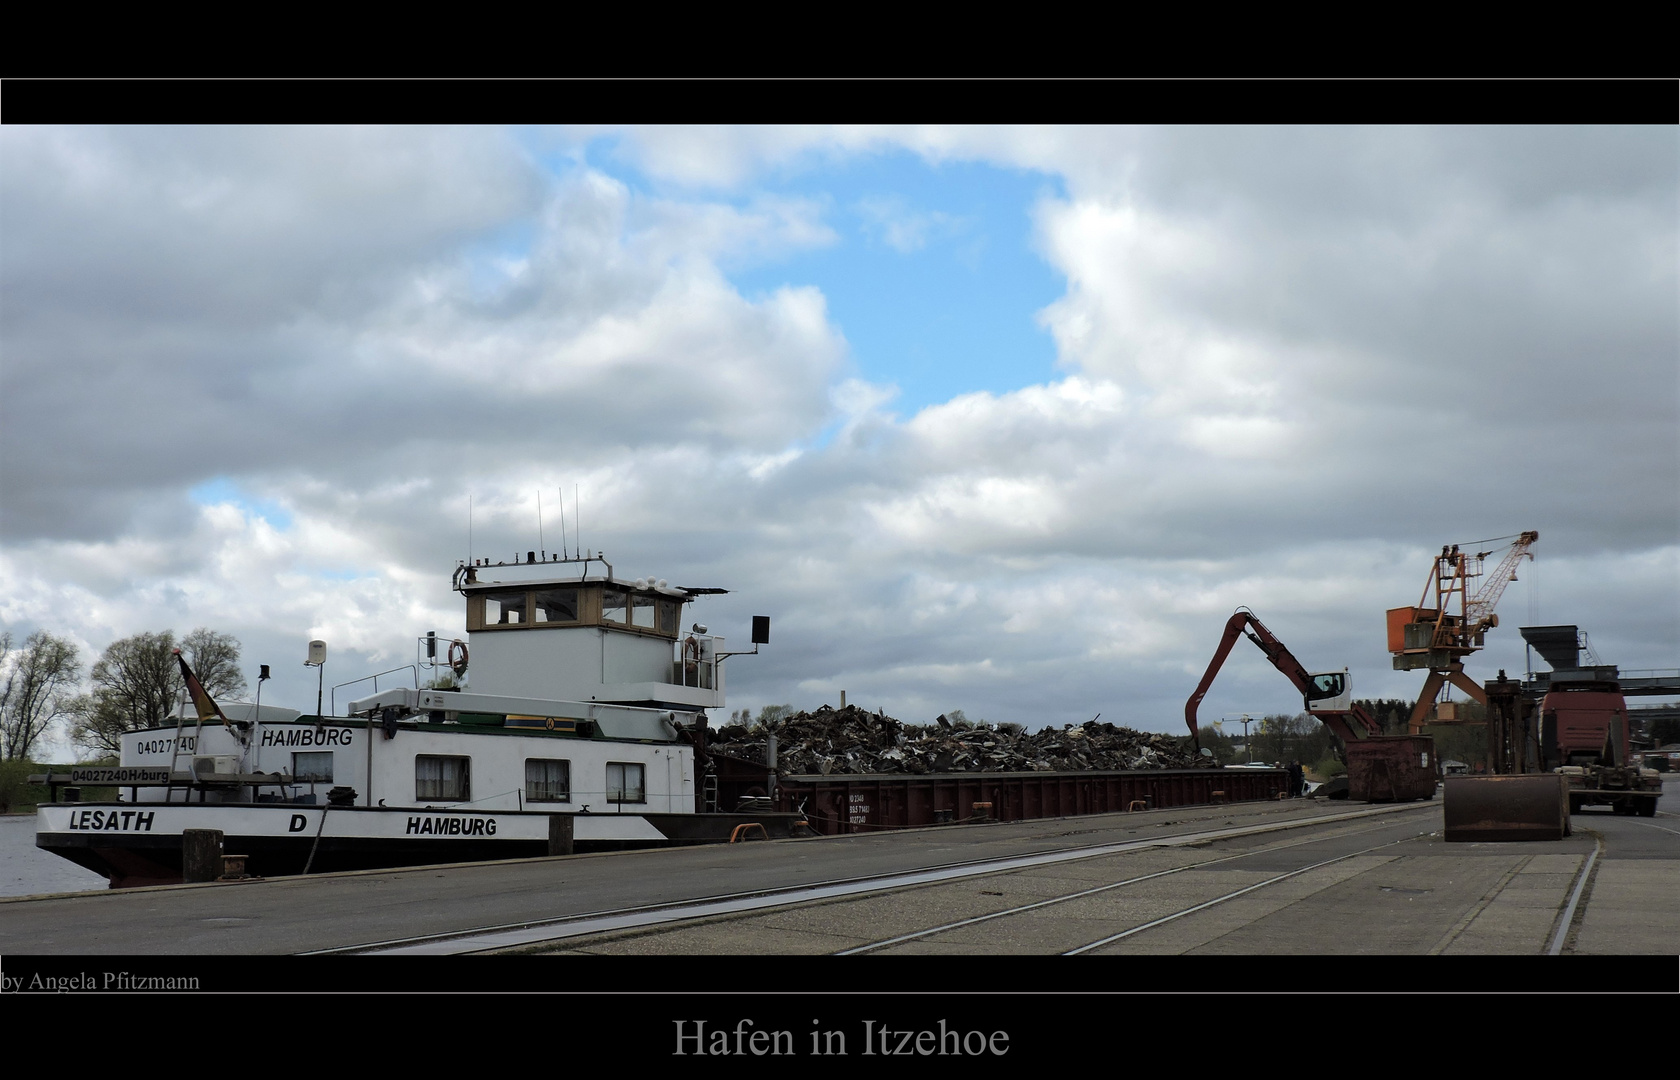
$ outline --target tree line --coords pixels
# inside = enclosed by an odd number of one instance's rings
[[[1252,720],[1245,745],[1240,726],[1227,730],[1223,724],[1201,726],[1198,732],[1200,745],[1212,751],[1215,763],[1221,765],[1240,764],[1249,762],[1282,765],[1295,761],[1324,773],[1335,773],[1339,754],[1338,740],[1317,718],[1306,712],[1295,714],[1273,714]]]
[[[138,633],[111,643],[85,672],[80,649],[70,640],[39,629],[17,644],[10,632],[0,632],[0,760],[25,761],[54,724],[66,724],[72,742],[100,756],[119,755],[123,733],[159,725],[174,712],[185,687],[174,654],[178,648],[211,697],[237,697],[247,691],[247,681],[239,669],[241,644],[230,635],[200,627],[178,638],[172,631]]]
[[[1252,720],[1246,748],[1241,741],[1241,731],[1207,724],[1199,728],[1200,745],[1210,748],[1218,765],[1235,764],[1245,761],[1281,763],[1297,760],[1327,776],[1345,771],[1345,756],[1337,738],[1312,714],[1304,712],[1293,715],[1277,714]],[[1473,702],[1461,701],[1458,708],[1463,722],[1451,724],[1426,723],[1424,732],[1434,738],[1437,756],[1474,765],[1487,763],[1485,707]],[[1384,735],[1406,735],[1414,702],[1402,699],[1360,699],[1353,702],[1378,721]]]

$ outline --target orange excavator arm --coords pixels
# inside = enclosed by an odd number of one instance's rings
[[[1381,732],[1381,725],[1357,704],[1344,711],[1314,710],[1312,704],[1315,694],[1312,676],[1279,639],[1247,608],[1239,608],[1228,620],[1218,647],[1200,682],[1185,706],[1185,717],[1196,748],[1200,749],[1197,716],[1199,705],[1230,652],[1238,635],[1244,633],[1263,651],[1270,662],[1285,675],[1302,695],[1304,708],[1318,718],[1344,741],[1364,739]]]

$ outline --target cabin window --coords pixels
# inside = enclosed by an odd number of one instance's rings
[[[569,781],[569,762],[565,760],[549,759],[527,759],[525,765],[525,800],[531,802],[566,802],[570,800]]]
[[[297,783],[330,783],[334,781],[333,766],[334,752],[292,753],[292,776]]]
[[[656,600],[652,597],[635,594],[632,598],[631,619],[632,625],[651,629],[655,627]]]
[[[607,802],[612,803],[645,803],[645,766],[638,763],[608,763],[606,768],[607,790]]]
[[[678,633],[680,607],[675,602],[661,600],[658,607],[659,619],[658,629],[664,633],[674,636]]]
[[[470,797],[470,759],[466,757],[442,756],[422,756],[415,757],[416,800],[467,801]]]
[[[602,608],[602,621],[607,622],[623,623],[627,622],[628,603],[628,595],[625,591],[611,588],[603,589]]]
[[[1343,692],[1345,681],[1342,673],[1327,673],[1313,676],[1312,689],[1308,696],[1314,700],[1338,696]]]
[[[524,625],[528,624],[528,615],[526,603],[527,595],[524,591],[512,592],[487,593],[483,598],[484,607],[483,622],[485,627]]]
[[[544,589],[535,591],[533,598],[534,624],[556,623],[574,623],[579,621],[579,594],[577,589]]]

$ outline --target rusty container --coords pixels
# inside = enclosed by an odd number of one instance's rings
[[[1433,750],[1433,740],[1426,736],[1377,736],[1347,743],[1346,750],[1350,799],[1371,802],[1400,802],[1433,798],[1438,784],[1437,764]]]
[[[824,835],[857,834],[975,820],[975,804],[989,804],[989,819],[1004,822],[1128,811],[1136,801],[1151,809],[1212,803],[1271,800],[1288,788],[1285,770],[1207,768],[1175,770],[913,774],[845,774],[785,776],[778,781],[778,806],[785,810],[802,810],[813,829]]]

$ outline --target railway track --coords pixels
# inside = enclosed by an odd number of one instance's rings
[[[1671,901],[1680,886],[1680,820],[1666,810],[1650,821],[1589,812],[1577,816],[1575,837],[1549,844],[1442,843],[1439,802],[1356,808],[1303,802],[1214,806],[805,841],[421,868],[239,883],[0,900],[0,953],[50,955],[246,956],[558,954],[616,956],[1050,956],[1066,954],[1235,955],[1673,955],[1680,946],[1680,917]]]
[[[841,951],[838,955],[855,955],[876,952],[911,941],[932,939],[944,934],[994,920],[1019,916],[1055,905],[1082,900],[1125,887],[1137,885],[1195,869],[1207,869],[1217,864],[1249,858],[1246,853],[1203,862],[1185,862],[1171,868],[1074,892],[976,917],[925,929]],[[1181,909],[1152,920],[1063,951],[1061,955],[1080,955],[1184,917],[1189,916],[1263,888],[1280,883],[1301,874],[1391,846],[1404,840],[1387,840],[1382,843],[1314,863],[1270,877],[1265,880]],[[1320,843],[1315,840],[1297,842],[1302,846]]]
[[[950,887],[970,889],[975,882],[1035,873],[1059,873],[1079,864],[1096,865],[1146,855],[1173,859],[1171,866],[952,921],[940,922],[856,946],[830,951],[839,956],[890,951],[909,944],[935,942],[988,922],[1026,917],[1053,906],[1075,904],[1121,889],[1256,857],[1253,850],[1210,858],[1209,847],[1307,828],[1329,828],[1330,834],[1265,844],[1261,850],[1272,857],[1299,849],[1305,862],[1228,893],[1062,951],[1070,955],[1085,952],[1307,873],[1375,852],[1429,832],[1429,824],[1418,824],[1416,811],[1431,809],[1430,804],[1357,810],[1320,818],[1201,830],[1172,836],[1087,847],[1072,847],[1008,858],[965,861],[904,873],[817,882],[789,889],[709,897],[685,903],[627,907],[544,921],[481,927],[458,933],[393,939],[325,950],[313,954],[374,954],[440,956],[517,951],[586,951],[659,935],[681,935],[703,926],[710,932],[731,924],[743,927],[768,913],[879,904],[884,897]],[[1323,858],[1312,852],[1374,833],[1392,834],[1376,843]],[[1003,895],[995,890],[978,890],[983,895]]]

